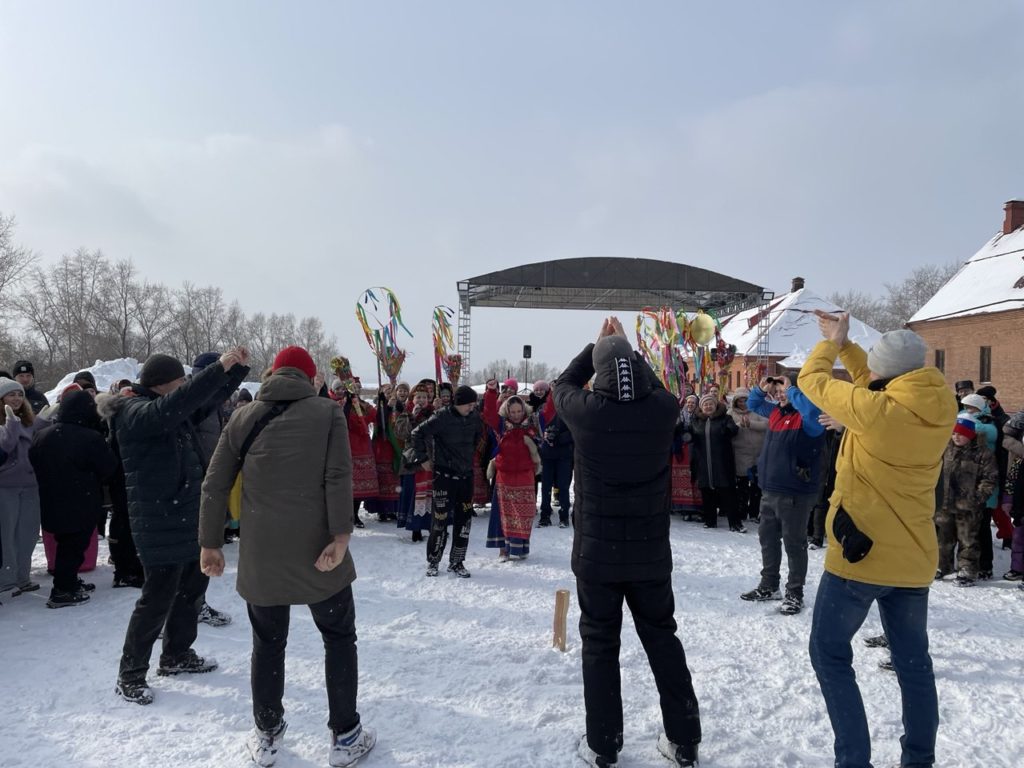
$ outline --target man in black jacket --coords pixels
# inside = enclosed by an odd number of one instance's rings
[[[36,388],[33,363],[26,360],[20,360],[15,363],[13,371],[15,381],[22,385],[25,391],[25,397],[31,405],[33,412],[37,414],[50,403],[45,395]]]
[[[206,672],[216,668],[216,661],[199,657],[191,647],[197,636],[197,617],[208,580],[199,567],[198,525],[201,487],[205,470],[191,416],[212,398],[224,399],[224,390],[236,388],[247,372],[248,351],[239,348],[223,354],[218,361],[186,381],[182,363],[166,355],[151,355],[142,368],[139,385],[133,386],[133,396],[110,401],[114,407],[111,423],[123,461],[132,533],[146,576],[141,595],[128,625],[115,691],[127,701],[147,705],[154,699],[146,681],[152,649],[162,627],[165,631],[157,675]]]
[[[481,418],[474,413],[477,403],[477,394],[472,388],[462,385],[456,391],[452,404],[440,410],[411,432],[411,447],[406,450],[409,464],[417,464],[427,471],[433,471],[432,522],[427,545],[428,577],[438,576],[439,563],[444,553],[448,538],[447,527],[450,514],[453,520],[452,546],[448,571],[464,579],[471,575],[464,566],[472,520],[473,470],[474,451],[483,431]],[[427,439],[433,440],[433,464],[428,460]]]
[[[617,318],[606,319],[597,344],[587,345],[558,378],[554,390],[556,410],[572,431],[576,450],[576,494],[572,567],[577,579],[587,732],[579,745],[579,754],[590,766],[614,766],[624,740],[619,660],[622,601],[628,604],[659,690],[665,731],[658,740],[659,751],[679,766],[695,766],[701,733],[698,705],[681,643],[677,637],[671,576],[669,458],[679,406],[640,356],[633,351]],[[583,386],[596,373],[593,392]]]

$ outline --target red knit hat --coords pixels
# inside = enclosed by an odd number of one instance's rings
[[[275,357],[272,368],[274,372],[283,367],[290,367],[295,368],[303,372],[308,378],[312,379],[316,376],[317,370],[316,365],[312,358],[306,350],[298,346],[290,346],[281,350]]]

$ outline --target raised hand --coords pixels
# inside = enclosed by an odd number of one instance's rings
[[[238,349],[231,349],[222,354],[219,360],[225,372],[226,371],[230,371],[234,366],[240,362],[239,357]]]
[[[833,342],[840,346],[846,344],[848,340],[850,316],[848,312],[841,312],[837,314],[832,314],[819,309],[813,310],[818,319],[819,330],[824,338]]]

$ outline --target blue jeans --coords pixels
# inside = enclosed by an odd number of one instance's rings
[[[902,697],[904,734],[901,738],[901,768],[931,768],[934,764],[934,751],[939,719],[937,696],[927,637],[928,588],[904,588],[880,586],[840,578],[826,572],[821,579],[815,604],[809,646],[811,662],[817,676],[834,732],[835,768],[872,768],[869,730],[860,692],[852,666],[852,638],[862,625],[873,602],[877,600],[883,629],[888,640]]]

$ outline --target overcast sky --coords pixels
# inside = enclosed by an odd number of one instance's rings
[[[353,311],[363,289],[384,284],[396,291],[411,331],[409,378],[430,372],[430,314],[434,304],[457,305],[456,281],[517,264],[580,256],[647,257],[711,268],[784,293],[797,273],[820,294],[853,288],[877,293],[918,265],[968,259],[1001,225],[1003,202],[1024,195],[1024,71],[1019,60],[1024,4],[938,0],[858,2],[482,2],[42,2],[0,0],[0,211],[17,215],[19,240],[52,261],[80,246],[134,259],[144,276],[178,286],[184,281],[220,286],[248,312],[319,314],[359,371],[373,364]],[[522,344],[533,344],[535,360],[561,366],[598,331],[599,318],[571,313],[482,309],[474,312],[472,364],[518,355]]]

